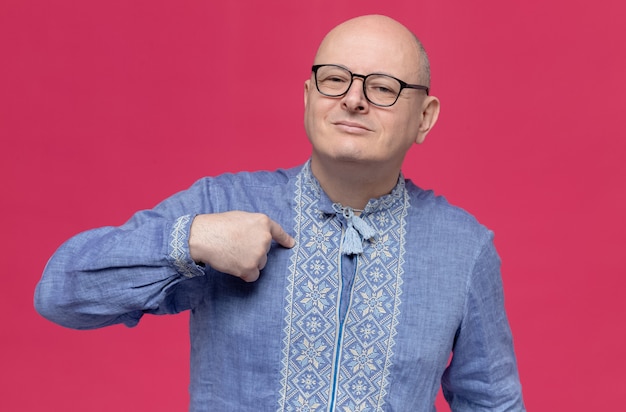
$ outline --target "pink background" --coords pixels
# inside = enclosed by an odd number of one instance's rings
[[[323,33],[339,22],[359,14],[384,13],[401,20],[421,37],[431,56],[433,72],[432,93],[443,101],[439,123],[423,145],[412,149],[406,162],[405,175],[469,210],[494,231],[501,256],[507,308],[514,335],[527,407],[533,411],[614,411],[626,402],[624,294],[626,288],[625,193],[626,3],[620,1],[470,0],[341,2],[336,0],[290,1],[85,1],[1,0],[0,5],[0,142],[2,257],[3,267],[0,279],[0,411],[181,411],[187,408],[188,356],[187,314],[167,317],[146,317],[135,330],[120,326],[94,331],[70,331],[47,322],[32,309],[32,292],[47,260],[61,242],[77,232],[98,226],[122,224],[135,210],[147,208],[206,174],[293,166],[305,161],[311,151],[302,126],[303,81],[309,76],[313,56]]]

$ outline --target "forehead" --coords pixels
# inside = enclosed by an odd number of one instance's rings
[[[347,24],[339,26],[330,32],[322,41],[315,59],[315,64],[339,64],[348,68],[352,71],[364,74],[375,72],[387,73],[409,81],[417,80],[419,73],[419,54],[417,44],[413,35],[403,26],[391,24],[377,24],[377,22],[360,22],[362,23]]]

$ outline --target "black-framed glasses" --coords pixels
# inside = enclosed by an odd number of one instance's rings
[[[350,88],[355,77],[362,79],[364,96],[371,103],[377,106],[384,107],[389,107],[396,103],[402,90],[406,88],[424,90],[428,96],[430,89],[426,86],[410,84],[387,74],[374,73],[366,75],[353,73],[344,67],[333,64],[312,65],[312,70],[315,75],[316,88],[323,95],[330,97],[340,97],[346,94]]]

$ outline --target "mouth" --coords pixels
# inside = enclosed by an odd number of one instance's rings
[[[360,123],[351,121],[342,120],[338,121],[332,122],[332,124],[345,131],[351,133],[362,133],[371,131],[371,129],[364,125]]]

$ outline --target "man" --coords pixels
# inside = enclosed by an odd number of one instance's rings
[[[45,317],[72,328],[95,328],[117,323],[135,326],[144,313],[162,314],[191,310],[191,411],[431,411],[440,385],[453,411],[524,411],[510,331],[504,310],[498,257],[492,243],[492,233],[463,211],[402,178],[401,165],[411,145],[422,142],[438,118],[439,100],[429,94],[429,64],[421,44],[407,28],[385,16],[362,16],[339,25],[324,38],[317,53],[311,75],[304,83],[305,127],[313,148],[310,161],[298,168],[268,172],[230,174],[204,179],[149,211],[138,212],[122,228],[104,227],[80,234],[66,242],[50,260],[36,291],[36,307]]]

